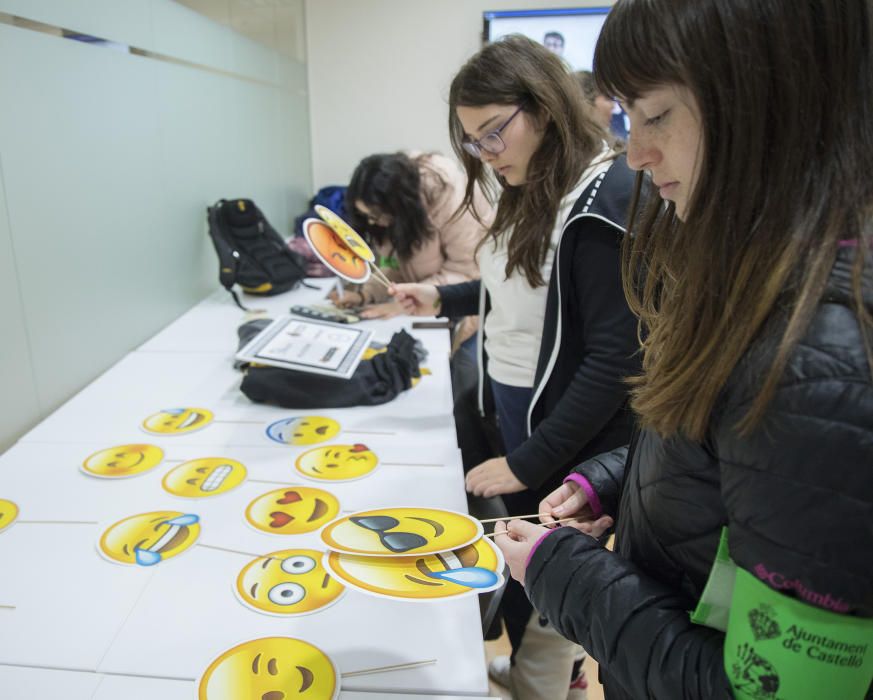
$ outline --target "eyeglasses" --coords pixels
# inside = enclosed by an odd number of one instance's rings
[[[386,532],[400,524],[398,520],[390,516],[365,516],[363,517],[351,517],[350,521],[356,525],[377,533],[383,546],[395,553],[403,553],[427,544],[427,540],[420,535],[414,533],[396,532]]]
[[[513,113],[500,127],[477,140],[463,142],[462,147],[465,151],[474,157],[481,158],[483,151],[493,155],[499,154],[505,150],[507,146],[500,134],[509,124],[520,111],[522,111],[522,106],[519,106]]]

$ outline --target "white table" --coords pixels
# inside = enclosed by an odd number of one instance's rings
[[[345,512],[400,504],[465,511],[463,479],[452,419],[447,332],[412,330],[431,353],[424,365],[431,371],[414,387],[384,406],[302,411],[253,404],[239,392],[240,373],[232,367],[237,325],[246,318],[222,290],[201,303],[127,356],[38,425],[0,458],[0,496],[18,503],[19,520],[0,534],[0,558],[4,563],[0,586],[0,679],[3,697],[50,697],[61,687],[63,698],[193,697],[193,682],[213,657],[240,641],[266,636],[293,636],[311,642],[329,654],[340,672],[433,659],[436,664],[346,679],[341,697],[347,700],[374,698],[382,691],[413,697],[415,693],[484,696],[488,689],[476,598],[420,603],[378,599],[349,589],[334,605],[304,616],[285,618],[259,614],[241,604],[233,593],[234,578],[253,555],[291,548],[323,549],[317,532],[286,536],[261,532],[244,522],[245,506],[261,494],[289,483],[330,490]],[[198,514],[203,531],[191,551],[151,568],[120,566],[97,555],[96,541],[108,525],[130,515],[156,510],[174,510]],[[342,430],[330,443],[363,443],[380,457],[377,469],[359,480],[323,483],[303,476],[294,470],[294,459],[310,447],[279,444],[266,437],[266,426],[277,420],[304,414],[327,415],[340,423]],[[200,457],[224,457],[246,465],[246,479],[235,489],[210,498],[190,499],[172,495],[160,487],[163,476],[179,463]],[[126,479],[100,479],[84,474],[79,466],[93,452],[128,443],[149,443],[163,450],[163,460],[151,470]],[[176,436],[149,434],[139,426],[146,417],[164,408],[207,407],[215,419],[202,430]],[[282,314],[294,303],[316,303],[324,291],[303,290],[273,298],[246,300],[246,304]],[[384,342],[397,329],[410,326],[409,318],[369,323]]]

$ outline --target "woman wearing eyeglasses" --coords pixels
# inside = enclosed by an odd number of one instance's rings
[[[602,129],[589,117],[578,85],[561,60],[531,40],[516,36],[488,45],[461,68],[450,87],[450,132],[454,150],[462,159],[468,178],[465,202],[470,202],[477,182],[497,201],[496,217],[477,252],[481,281],[449,286],[395,285],[395,295],[410,314],[456,316],[479,313],[484,320],[480,343],[480,411],[494,406],[504,443],[505,455],[485,461],[467,473],[467,491],[484,497],[502,495],[510,515],[536,514],[540,500],[561,484],[565,469],[628,440],[632,428],[623,378],[639,371],[636,322],[623,296],[620,267],[620,246],[634,178],[623,157],[615,157],[603,139]],[[521,587],[513,580],[504,593],[504,619],[513,650],[511,671],[502,659],[492,664],[491,675],[504,684],[510,679],[516,697],[553,699],[566,697],[576,648],[538,621]]]
[[[478,271],[473,254],[492,217],[492,208],[477,189],[469,207],[461,207],[467,185],[464,173],[454,161],[438,153],[399,153],[373,154],[364,158],[355,169],[346,193],[346,208],[350,224],[358,231],[365,232],[387,275],[395,281],[435,284],[451,284],[478,278]],[[369,318],[391,317],[400,311],[377,280],[373,279],[358,290],[350,290],[333,302],[345,306],[370,306],[361,314]]]

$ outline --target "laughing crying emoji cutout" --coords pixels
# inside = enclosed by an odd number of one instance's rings
[[[293,549],[274,552],[254,560],[243,568],[236,580],[235,593],[245,605],[257,611],[275,615],[286,616],[306,614],[323,608],[337,601],[345,590],[344,586],[328,573],[321,563],[322,552],[308,549]]]
[[[19,512],[18,506],[12,501],[4,499],[0,499],[0,533],[7,528],[17,519]]]
[[[378,458],[366,445],[360,444],[352,445],[332,445],[315,448],[302,453],[295,461],[296,470],[306,477],[319,480],[342,481],[358,479],[372,472],[378,464]]]
[[[150,433],[164,435],[177,435],[192,432],[207,426],[213,419],[213,413],[207,409],[199,408],[175,408],[171,409],[165,409],[146,418],[142,424],[143,429]]]
[[[212,661],[197,683],[198,700],[335,700],[339,691],[336,669],[328,656],[315,646],[297,639],[282,637],[268,637],[248,641],[237,645],[226,651]]]
[[[239,461],[223,458],[200,458],[185,462],[175,467],[166,474],[162,481],[163,488],[171,494],[187,498],[203,498],[228,492],[243,482],[246,476],[246,468]]]
[[[446,552],[418,557],[382,557],[360,556],[330,552],[325,555],[325,567],[336,578],[348,586],[368,594],[395,599],[428,601],[459,597],[487,592],[503,585],[504,558],[501,552],[487,538],[481,538],[472,544]]]
[[[163,458],[163,451],[157,446],[145,444],[127,444],[101,450],[89,456],[82,465],[81,470],[91,476],[102,478],[123,478],[139,475],[151,469],[160,463]]]
[[[98,548],[101,554],[112,561],[123,564],[146,566],[151,566],[184,552],[195,543],[200,533],[199,516],[175,511],[156,511],[129,517],[112,525],[104,532],[99,541]]]
[[[247,522],[260,531],[281,535],[298,534],[315,531],[337,516],[340,509],[339,501],[330,493],[317,488],[297,486],[289,486],[265,493],[251,502],[246,509],[245,516]]]
[[[281,444],[296,445],[311,445],[329,440],[339,433],[340,425],[335,420],[321,416],[301,416],[278,420],[267,427],[266,434],[270,439]]]
[[[479,539],[483,533],[482,525],[476,520],[467,515],[451,511],[433,509],[401,507],[364,511],[343,517],[329,524],[321,533],[322,540],[329,549],[343,553],[367,556],[408,556],[438,553],[461,548]]]

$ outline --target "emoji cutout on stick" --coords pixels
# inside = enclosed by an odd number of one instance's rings
[[[225,458],[210,457],[191,460],[178,465],[168,472],[164,477],[162,481],[163,488],[170,493],[179,496],[189,498],[203,498],[228,492],[243,482],[246,476],[246,468],[240,462]]]
[[[18,506],[12,501],[4,499],[0,499],[0,533],[7,528],[17,519],[19,512]]]
[[[284,637],[267,637],[241,643],[224,652],[211,662],[197,683],[198,700],[335,700],[339,690],[338,675],[330,658],[315,646],[301,640]]]
[[[296,469],[303,475],[313,479],[333,481],[344,481],[358,479],[368,474],[375,469],[378,464],[378,458],[366,445],[360,444],[339,444],[320,447],[309,450],[298,456],[295,462]]]
[[[340,518],[330,523],[321,533],[322,540],[329,549],[343,553],[367,556],[406,556],[432,554],[461,548],[479,539],[483,533],[482,525],[470,516],[452,511],[422,508],[396,507],[360,512]]]
[[[305,220],[303,224],[304,236],[315,254],[324,264],[336,274],[345,279],[354,283],[364,283],[370,278],[370,268],[366,260],[358,256],[332,228],[319,219],[310,218]]]
[[[89,456],[82,465],[81,470],[91,476],[102,478],[124,478],[139,475],[151,469],[160,463],[163,458],[163,451],[157,446],[145,444],[127,444],[101,450]]]
[[[339,423],[330,418],[322,416],[298,416],[275,421],[267,427],[266,434],[272,440],[281,444],[296,445],[312,445],[331,439],[339,433],[340,429]]]
[[[368,594],[395,599],[423,601],[440,600],[478,594],[499,588],[503,583],[504,558],[501,552],[487,538],[481,538],[475,542],[455,550],[429,555],[406,557],[378,557],[353,555],[330,552],[325,555],[325,566],[334,577],[350,587]]]
[[[315,531],[335,518],[340,509],[339,501],[330,493],[317,488],[301,486],[289,486],[265,493],[252,501],[246,509],[245,518],[249,524],[261,531],[280,535],[298,534]]]
[[[162,435],[176,435],[188,433],[198,430],[208,425],[213,419],[213,413],[207,409],[186,407],[188,408],[179,408],[165,409],[154,414],[145,419],[142,424],[143,429],[150,433]]]
[[[155,511],[129,517],[110,526],[103,534],[98,543],[98,549],[102,555],[116,563],[145,566],[151,566],[178,555],[191,547],[200,535],[199,516],[192,514],[187,514],[176,511]]]
[[[243,568],[236,580],[235,593],[245,605],[259,612],[283,616],[301,615],[322,609],[338,600],[345,590],[344,586],[327,572],[321,562],[323,552],[307,549],[289,549],[275,552],[255,559]]]
[[[358,257],[362,258],[368,262],[375,262],[375,255],[370,247],[358,233],[346,222],[331,210],[321,205],[315,205],[314,209],[323,220],[339,235]]]

